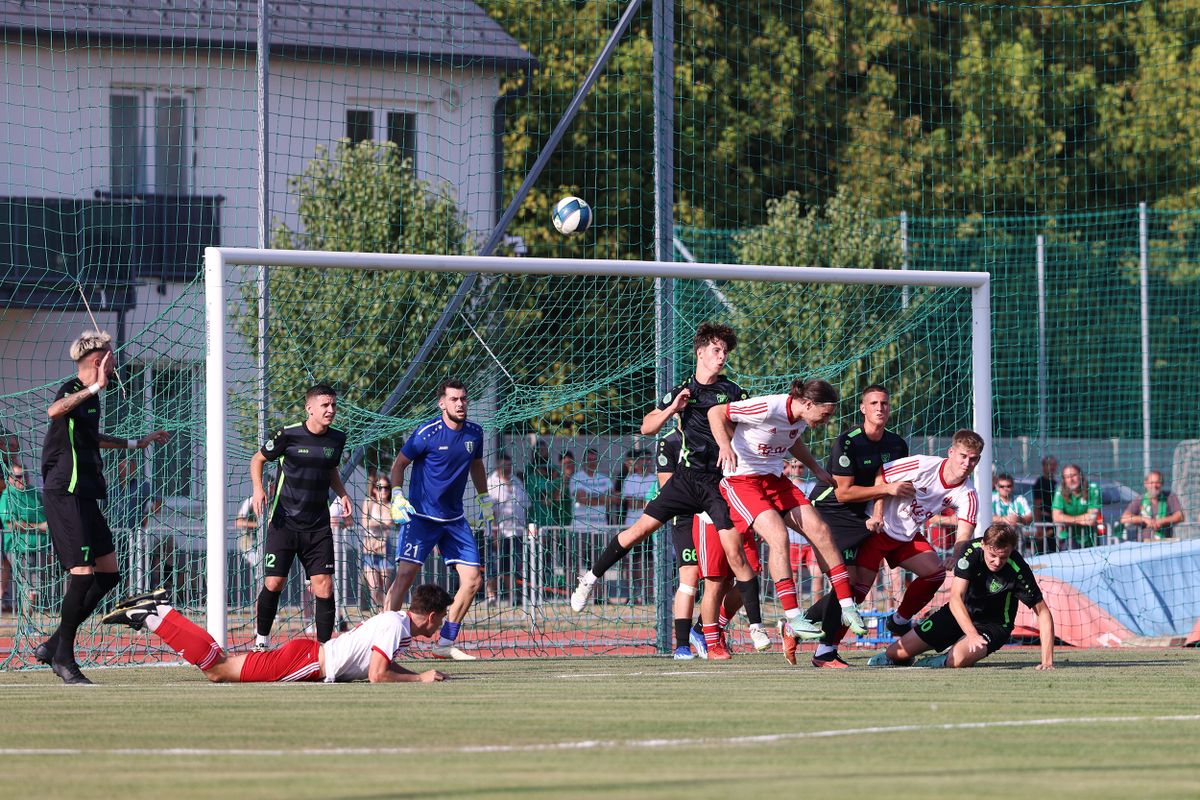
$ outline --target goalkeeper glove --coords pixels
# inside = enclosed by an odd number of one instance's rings
[[[482,521],[490,523],[495,521],[493,500],[489,493],[484,492],[479,494],[477,499],[480,507],[480,516]]]
[[[392,491],[391,511],[392,519],[395,524],[400,525],[409,523],[411,514],[416,510],[405,496],[400,488],[396,487]]]

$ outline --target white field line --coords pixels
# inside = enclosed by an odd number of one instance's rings
[[[867,727],[717,738],[713,737],[694,738],[622,740],[587,740],[517,745],[485,745],[454,747],[394,747],[300,748],[291,749],[265,748],[0,748],[0,756],[63,755],[196,756],[201,757],[224,756],[296,756],[390,755],[518,753],[612,749],[642,749],[767,744],[808,739],[932,731],[975,730],[1070,725],[1094,725],[1151,722],[1200,722],[1200,714],[1161,716],[1065,717],[1023,720]]]

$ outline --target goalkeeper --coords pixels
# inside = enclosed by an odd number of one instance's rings
[[[868,666],[970,667],[1009,642],[1015,621],[1016,599],[1031,608],[1038,616],[1041,656],[1037,670],[1053,669],[1054,625],[1052,615],[1029,566],[1016,549],[1018,538],[1015,528],[1004,521],[990,525],[982,539],[973,541],[957,560],[948,603],[868,662]],[[912,663],[914,657],[928,650],[945,651]]]
[[[390,470],[393,489],[393,509],[407,511],[411,520],[399,539],[396,574],[387,594],[385,609],[396,611],[432,550],[436,547],[447,566],[455,566],[460,584],[432,652],[435,657],[464,661],[476,659],[455,645],[461,624],[483,582],[479,548],[464,513],[463,494],[469,474],[477,492],[482,518],[490,523],[494,517],[491,498],[487,491],[487,475],[482,457],[483,429],[467,419],[468,395],[463,382],[449,378],[441,383],[438,400],[441,415],[418,426],[402,447]],[[411,464],[413,468],[407,501],[401,490],[405,470]]]

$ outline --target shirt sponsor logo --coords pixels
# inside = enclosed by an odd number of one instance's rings
[[[839,457],[839,465],[843,467],[849,467],[851,463],[850,458],[844,454]]]
[[[1004,589],[1004,582],[997,578],[993,578],[988,585],[988,592],[992,594],[998,593]]]
[[[297,451],[300,454],[309,454],[309,451],[310,452],[308,448],[298,448]]]
[[[334,448],[330,447],[324,447],[323,451],[326,458],[332,458],[334,454]]]
[[[725,393],[719,393],[717,396],[717,404],[723,404],[729,402],[729,396]]]

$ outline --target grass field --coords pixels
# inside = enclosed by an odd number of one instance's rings
[[[848,654],[856,670],[827,671],[787,666],[779,655],[742,655],[723,665],[642,657],[512,660],[447,665],[455,680],[436,685],[212,685],[191,667],[90,670],[95,687],[65,687],[47,670],[0,673],[0,795],[11,797],[193,798],[198,797],[308,798],[522,797],[753,798],[780,791],[786,797],[1160,798],[1200,796],[1200,650],[1059,651],[1057,671],[1036,672],[1036,649],[1008,649],[973,670],[865,669],[867,651]]]

